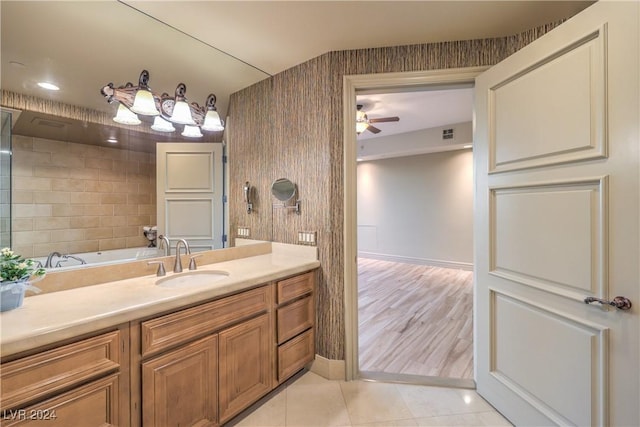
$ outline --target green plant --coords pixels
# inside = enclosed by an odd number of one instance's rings
[[[31,259],[25,259],[15,253],[9,248],[5,247],[0,252],[0,283],[12,281],[27,280],[34,276],[44,276],[46,273],[45,269],[39,266],[37,262]]]

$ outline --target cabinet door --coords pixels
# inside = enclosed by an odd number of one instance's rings
[[[188,426],[196,424],[201,425],[217,425],[217,371],[216,367],[218,338],[214,335],[199,340],[152,359],[142,364],[142,378],[143,426]]]
[[[273,331],[271,325],[271,317],[268,313],[223,331],[219,335],[219,371],[220,379],[219,386],[220,396],[219,400],[220,422],[224,423],[241,411],[269,392],[272,387],[272,378]]]

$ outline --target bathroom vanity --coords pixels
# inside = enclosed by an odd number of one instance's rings
[[[109,425],[132,426],[221,425],[228,421],[299,371],[314,359],[315,289],[318,261],[300,257],[272,253],[200,266],[199,270],[224,270],[229,276],[209,286],[202,284],[167,289],[157,285],[155,275],[117,281],[28,298],[22,308],[2,314],[1,421],[2,426],[26,425],[77,426]],[[70,315],[60,306],[51,306],[52,302],[64,303],[66,298]],[[24,322],[12,329],[6,322]]]

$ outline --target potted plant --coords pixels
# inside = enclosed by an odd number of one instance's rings
[[[40,267],[39,263],[30,259],[25,259],[15,253],[9,248],[3,248],[0,252],[0,312],[4,312],[21,306],[23,301],[25,291],[30,290],[38,293],[40,290],[30,284],[43,279],[46,272],[44,268]]]

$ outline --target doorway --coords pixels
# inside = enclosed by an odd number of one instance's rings
[[[357,167],[359,367],[363,377],[381,375],[419,381],[426,377],[453,380],[457,385],[473,387],[473,179],[472,129],[473,89],[469,84],[445,89],[417,88],[411,91],[357,94],[357,103],[368,125],[357,137],[358,151]]]
[[[358,234],[357,201],[357,147],[355,134],[352,130],[355,128],[356,94],[369,91],[406,91],[424,88],[431,90],[473,85],[474,79],[484,68],[474,68],[420,72],[346,76],[344,82],[344,123],[345,177],[344,181],[345,207],[345,272],[345,320],[346,324],[345,371],[347,379],[355,379],[362,376],[359,357],[358,286]]]

